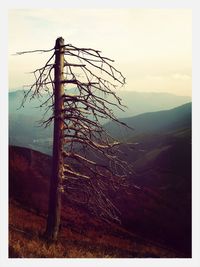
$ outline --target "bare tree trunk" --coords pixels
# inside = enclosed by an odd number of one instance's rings
[[[53,149],[52,170],[52,174],[50,182],[49,202],[47,223],[46,230],[46,237],[51,240],[57,240],[60,222],[61,202],[61,190],[63,171],[63,159],[62,155],[63,141],[63,125],[62,116],[63,102],[64,86],[62,82],[63,80],[64,56],[64,39],[61,37],[56,40],[55,51],[55,62],[54,83],[55,81],[54,94],[55,99],[54,108],[54,128]]]
[[[46,120],[43,120],[43,124],[46,128],[54,118],[54,136],[53,151],[52,174],[50,183],[49,200],[49,206],[46,230],[46,237],[50,240],[57,240],[60,222],[61,204],[61,195],[62,191],[68,194],[69,198],[74,196],[74,189],[77,189],[78,201],[82,200],[81,196],[85,196],[90,199],[89,203],[93,209],[97,207],[101,215],[104,219],[108,217],[118,221],[118,210],[107,196],[104,179],[109,180],[108,186],[115,190],[126,184],[124,178],[132,172],[132,166],[119,158],[120,143],[109,135],[102,125],[101,118],[113,121],[130,129],[124,122],[119,121],[112,111],[112,107],[116,107],[122,110],[125,106],[121,103],[121,99],[116,96],[115,90],[118,84],[125,85],[125,77],[111,64],[112,60],[101,55],[99,50],[95,50],[91,48],[79,48],[70,44],[64,45],[64,40],[61,38],[57,38],[55,47],[48,50],[39,50],[20,52],[19,54],[38,52],[54,52],[43,67],[39,68],[34,71],[35,81],[24,96],[22,104],[24,104],[29,94],[31,94],[31,99],[41,94],[45,89],[49,94],[49,98],[42,103],[40,107],[46,107],[49,100],[54,100],[54,114]],[[76,88],[76,95],[64,94],[64,84],[73,84]],[[51,75],[53,69],[55,72],[54,79]],[[55,64],[51,64],[55,55]],[[64,158],[68,160],[67,164],[63,164],[65,159]],[[96,155],[93,160],[90,155]],[[105,98],[111,96],[112,100]],[[52,104],[47,107],[52,109]],[[96,161],[99,157],[102,161]],[[79,167],[77,171],[76,163]],[[66,62],[64,57],[67,57]]]

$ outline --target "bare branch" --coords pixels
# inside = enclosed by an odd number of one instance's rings
[[[119,212],[108,196],[106,191],[108,187],[116,190],[125,184],[124,178],[132,171],[132,167],[120,158],[120,143],[107,133],[102,124],[102,120],[111,120],[129,128],[126,124],[120,121],[114,114],[112,108],[115,107],[123,111],[125,107],[114,91],[117,85],[125,85],[125,78],[120,71],[110,64],[115,61],[106,57],[102,56],[100,51],[90,48],[79,48],[68,44],[60,47],[63,51],[64,61],[62,74],[62,78],[59,82],[65,89],[65,93],[61,94],[62,107],[55,114],[55,78],[53,72],[57,65],[52,61],[54,57],[60,51],[55,47],[49,50],[39,50],[20,52],[16,54],[21,55],[26,53],[45,52],[54,51],[52,55],[42,68],[38,68],[32,73],[36,80],[25,94],[22,104],[23,106],[29,95],[31,100],[35,97],[42,98],[44,92],[48,93],[48,97],[44,99],[39,107],[46,107],[45,113],[41,123],[45,127],[49,126],[54,120],[60,120],[63,126],[61,135],[59,135],[62,140],[62,148],[63,166],[59,171],[62,175],[62,184],[64,191],[76,196],[77,201],[81,202],[81,197],[74,192],[82,192],[83,196],[82,201],[88,203],[93,211],[98,213],[105,221],[109,217],[115,220],[119,220],[118,216]],[[71,84],[75,87],[75,94],[71,94],[66,88]],[[52,114],[49,118],[45,119],[45,115],[52,109]],[[111,96],[112,100],[108,99],[107,96]],[[67,194],[69,198],[71,194]]]
[[[41,53],[50,52],[54,50],[54,48],[47,50],[36,50],[26,51],[18,52],[15,54],[13,55],[21,55],[31,53]]]

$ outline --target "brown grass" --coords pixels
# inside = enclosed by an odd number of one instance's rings
[[[10,230],[9,233],[9,257],[34,258],[61,258],[65,257],[72,258],[77,258],[110,257],[115,256],[111,253],[106,255],[103,250],[98,250],[97,246],[92,249],[91,246],[92,241],[90,237],[87,237],[80,234],[74,233],[69,229],[67,228],[62,229],[60,236],[60,241],[52,244],[47,242],[42,238],[42,234],[45,228],[45,218],[37,215],[31,212],[21,208],[16,204],[18,203],[12,201],[10,204],[9,215]]]
[[[45,218],[23,208],[15,201],[10,201],[9,218],[10,229],[9,234],[9,257],[32,258],[108,258],[151,257],[176,257],[173,253],[152,245],[148,245],[144,243],[136,241],[128,232],[113,225],[106,228],[106,224],[99,225],[97,220],[93,225],[89,226],[82,231],[77,231],[81,225],[78,225],[73,227],[63,227],[60,232],[59,241],[55,243],[49,243],[43,239],[42,235],[45,228]],[[73,219],[73,210],[70,215]],[[84,226],[84,222],[82,222],[82,226]]]

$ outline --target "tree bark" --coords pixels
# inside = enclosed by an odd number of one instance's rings
[[[62,179],[63,173],[63,159],[62,155],[63,141],[63,123],[62,119],[63,113],[62,111],[64,106],[63,102],[64,88],[64,84],[62,83],[63,79],[64,61],[64,39],[61,37],[56,40],[55,49],[55,59],[54,80],[55,84],[54,89],[54,129],[53,148],[52,171],[50,182],[49,202],[47,223],[46,228],[46,236],[49,240],[53,240],[53,241],[57,240],[59,229],[60,224],[61,202]]]

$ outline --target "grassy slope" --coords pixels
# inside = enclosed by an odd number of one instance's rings
[[[128,129],[114,122],[109,122],[103,126],[109,131],[112,136],[122,140],[126,141],[134,136],[142,134],[163,134],[170,131],[174,131],[179,129],[184,128],[190,127],[191,121],[191,103],[188,103],[181,106],[168,110],[164,110],[156,112],[150,112],[138,115],[133,117],[124,118],[120,120],[125,123],[134,130]]]
[[[44,240],[42,236],[45,226],[45,217],[37,214],[24,208],[16,202],[12,200],[10,201],[9,226],[9,257],[38,258],[48,257],[53,258],[67,257],[68,258],[104,258],[108,257],[115,258],[129,258],[136,257],[140,258],[147,257],[181,257],[181,254],[177,254],[177,252],[163,248],[156,244],[145,241],[123,229],[115,225],[105,225],[95,219],[85,226],[78,227],[77,214],[70,214],[71,223],[69,225],[63,226],[60,232],[59,241],[55,243],[49,243]]]
[[[127,160],[134,165],[135,176],[129,178],[141,189],[135,190],[131,189],[127,197],[123,195],[115,198],[118,208],[123,211],[122,216],[124,226],[131,231],[136,231],[141,235],[162,242],[166,245],[184,251],[190,256],[191,240],[191,132],[190,128],[187,128],[172,132],[163,134],[145,134],[136,136],[130,140],[132,145],[122,147]]]
[[[94,217],[85,209],[66,201],[62,211],[62,224],[59,241],[56,243],[50,244],[46,243],[42,236],[45,226],[47,203],[48,182],[49,168],[47,167],[50,163],[50,158],[40,153],[20,148],[10,148],[10,185],[9,232],[9,257],[24,257],[28,258],[41,257],[71,257],[78,258],[85,257],[89,258],[96,257],[154,257],[182,257],[183,255],[154,242],[150,240],[146,240],[133,232],[130,232],[122,227],[114,224],[108,224]]]

